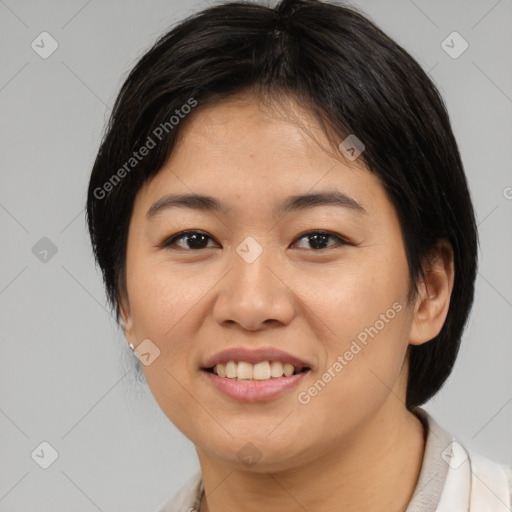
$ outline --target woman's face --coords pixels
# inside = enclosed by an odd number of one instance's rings
[[[406,366],[404,362],[414,312],[405,303],[409,287],[407,262],[398,217],[378,179],[364,168],[360,158],[351,162],[324,150],[328,145],[320,128],[293,104],[289,105],[306,125],[261,107],[250,96],[240,97],[196,111],[185,122],[178,143],[165,167],[138,192],[131,220],[127,248],[127,286],[129,303],[123,313],[126,336],[136,347],[146,339],[146,363],[141,365],[150,389],[164,414],[205,454],[235,465],[247,464],[255,471],[284,468],[313,459],[339,442],[343,444],[380,412],[404,407]],[[210,359],[226,349],[244,349],[251,353],[221,356],[220,361],[244,362],[254,354],[259,366],[235,365],[237,370],[256,371],[256,379],[239,381],[205,371]],[[264,361],[286,363],[295,358],[311,369],[294,377],[267,377],[268,367]],[[200,194],[214,198],[222,207],[215,210],[208,201],[169,205],[167,195]],[[315,199],[290,201],[293,196],[328,194],[331,200]],[[260,349],[277,349],[284,353],[255,353]],[[270,365],[279,373],[279,365]]]

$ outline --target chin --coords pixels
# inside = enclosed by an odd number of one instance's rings
[[[201,449],[196,443],[196,449],[200,458],[203,451],[207,453],[208,458],[214,458],[238,470],[244,470],[255,473],[279,472],[307,462],[312,458],[313,450],[302,449],[295,443],[287,443],[283,446],[282,439],[271,440],[260,433],[259,435],[252,437],[246,434],[243,438],[224,438],[217,443],[213,444],[210,438],[207,443],[200,443]]]

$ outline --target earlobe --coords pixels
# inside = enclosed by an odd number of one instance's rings
[[[125,337],[129,343],[134,344],[135,340],[133,329],[133,322],[128,301],[120,300],[120,314],[122,322],[122,325]]]
[[[414,314],[409,337],[409,343],[413,345],[420,345],[431,340],[437,336],[441,330],[447,317],[454,280],[454,273],[453,250],[448,241],[443,239],[438,242],[436,246],[431,252],[429,258],[424,267],[425,278],[420,286],[414,310]]]

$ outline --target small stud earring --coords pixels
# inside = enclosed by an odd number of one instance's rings
[[[132,343],[129,343],[129,346],[132,351],[135,351],[135,348]]]

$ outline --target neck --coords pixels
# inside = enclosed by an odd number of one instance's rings
[[[234,512],[242,509],[247,512],[292,510],[314,512],[332,512],[336,511],[353,512],[364,510],[368,512],[390,512],[405,511],[417,484],[423,458],[425,443],[424,431],[420,420],[393,397],[395,403],[384,407],[373,417],[334,447],[307,463],[276,472],[256,472],[229,465],[196,448],[199,458],[206,499],[201,503],[200,512]]]

